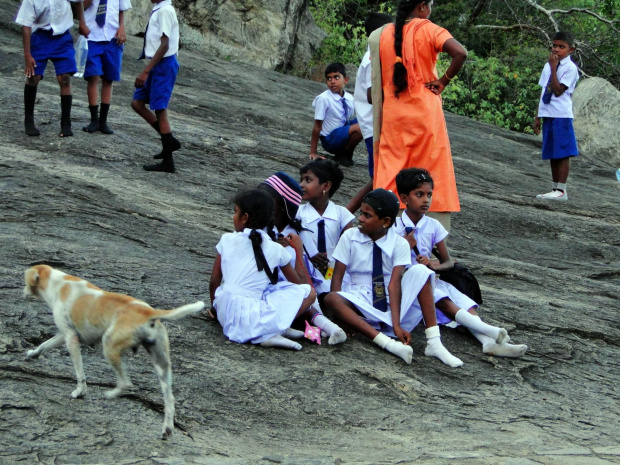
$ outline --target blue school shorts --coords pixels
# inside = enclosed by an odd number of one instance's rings
[[[348,142],[350,137],[349,132],[350,125],[357,124],[357,118],[350,121],[349,125],[346,125],[333,130],[331,133],[326,136],[320,136],[320,138],[323,149],[330,153],[334,154],[338,154],[345,147]]]
[[[73,40],[69,30],[62,34],[54,36],[52,30],[44,30],[40,29],[31,34],[31,54],[36,62],[36,66],[34,70],[35,75],[43,76],[45,71],[48,60],[51,60],[55,69],[56,76],[64,74],[73,74],[77,72],[77,67],[75,59],[75,52],[73,44]]]
[[[151,71],[148,76],[144,87],[136,89],[133,96],[133,100],[145,101],[153,111],[166,109],[168,105],[174,86],[179,69],[179,64],[176,54],[171,56],[163,58]]]
[[[92,76],[101,76],[110,81],[120,81],[121,68],[124,44],[119,44],[115,38],[110,41],[88,41],[88,52],[84,75],[85,80]]]
[[[370,178],[373,178],[374,172],[374,159],[373,152],[374,154],[373,142],[373,138],[372,136],[365,139],[365,144],[367,149],[368,155],[368,169]]]
[[[572,118],[549,118],[545,117],[543,120],[543,133],[542,160],[561,159],[571,157],[578,156],[578,150],[572,122]]]

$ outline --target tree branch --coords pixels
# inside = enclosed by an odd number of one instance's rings
[[[551,43],[551,39],[545,30],[539,27],[527,24],[516,24],[510,26],[488,25],[475,25],[474,28],[485,28],[501,30],[509,31],[514,30],[533,30],[538,32],[546,38],[549,43]]]
[[[549,14],[561,14],[565,15],[573,13],[583,13],[589,15],[606,24],[617,33],[620,33],[620,31],[613,25],[620,22],[620,20],[610,20],[601,16],[597,13],[588,9],[584,8],[571,8],[567,10],[552,9],[554,10],[548,10]]]

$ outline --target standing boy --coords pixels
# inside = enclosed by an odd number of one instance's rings
[[[133,96],[131,107],[161,135],[162,147],[162,152],[153,157],[157,159],[162,159],[162,162],[143,166],[146,171],[157,171],[175,173],[175,168],[172,153],[181,147],[180,142],[173,137],[168,117],[167,109],[179,68],[177,56],[179,45],[179,27],[176,13],[170,0],[150,0],[154,5],[145,33],[144,46],[143,52],[140,58],[149,58],[150,60],[141,73],[135,80],[136,89]],[[150,110],[145,107],[148,102]]]
[[[91,31],[88,42],[88,54],[84,76],[84,79],[88,81],[87,90],[91,120],[89,125],[83,127],[84,131],[92,133],[98,130],[104,134],[113,134],[106,123],[111,100],[113,81],[120,81],[122,57],[126,36],[124,24],[124,12],[132,8],[130,0],[84,0],[84,14],[87,25]],[[101,92],[101,106],[99,110],[98,102],[98,87],[100,76],[102,81]]]
[[[543,118],[543,137],[542,160],[550,160],[553,185],[553,190],[549,193],[537,195],[537,199],[545,200],[568,201],[566,185],[570,167],[570,157],[578,156],[578,150],[572,122],[573,118],[573,112],[571,96],[574,90],[579,77],[577,67],[572,61],[570,56],[575,49],[574,44],[574,37],[570,32],[559,31],[554,35],[552,49],[548,61],[543,70],[538,84],[543,87],[537,115],[534,122],[534,134],[540,134],[540,123]]]
[[[318,141],[321,140],[322,147],[327,151],[335,155],[334,160],[344,166],[353,166],[353,151],[362,139],[362,134],[356,119],[352,119],[354,115],[354,100],[351,94],[343,90],[348,81],[345,66],[341,63],[330,63],[325,70],[325,76],[328,89],[314,99],[313,104],[315,111],[315,121],[312,132],[310,152],[310,159],[324,158],[317,153]]]
[[[41,133],[34,124],[34,109],[38,84],[43,77],[48,60],[52,60],[60,88],[61,102],[61,128],[60,137],[68,137],[72,135],[70,115],[72,100],[70,76],[77,71],[72,37],[69,31],[73,26],[73,9],[77,14],[79,21],[79,33],[88,38],[89,31],[84,19],[82,0],[23,0],[15,21],[22,26],[26,82],[24,90],[25,131],[28,136],[37,136]]]
[[[357,72],[355,84],[354,99],[356,115],[368,154],[368,168],[370,179],[368,183],[360,189],[347,205],[347,209],[353,213],[359,209],[363,199],[373,188],[374,159],[373,152],[373,108],[369,98],[371,90],[371,70],[370,49],[367,48]],[[389,15],[381,13],[369,13],[365,20],[365,30],[367,37],[376,30],[388,24],[393,22],[393,18]]]

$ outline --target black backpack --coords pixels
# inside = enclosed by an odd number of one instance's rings
[[[483,299],[482,301],[481,291],[477,280],[471,271],[466,267],[458,263],[456,263],[452,269],[439,272],[438,273],[440,279],[452,285],[461,292],[469,297],[477,303],[477,304],[482,305]],[[439,259],[439,254],[437,250],[433,248],[433,254]]]

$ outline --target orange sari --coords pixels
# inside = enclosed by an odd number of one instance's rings
[[[414,19],[403,27],[403,63],[407,69],[408,87],[396,98],[394,94],[395,89],[392,81],[393,69],[396,57],[394,49],[394,25],[387,25],[381,34],[379,49],[383,95],[382,120],[379,144],[374,159],[374,188],[382,187],[397,193],[395,177],[400,170],[413,167],[426,168],[434,179],[433,201],[430,210],[438,212],[458,212],[460,208],[448,135],[440,97],[432,93],[424,84],[437,79],[436,62],[445,42],[453,37],[448,31],[427,20]]]

